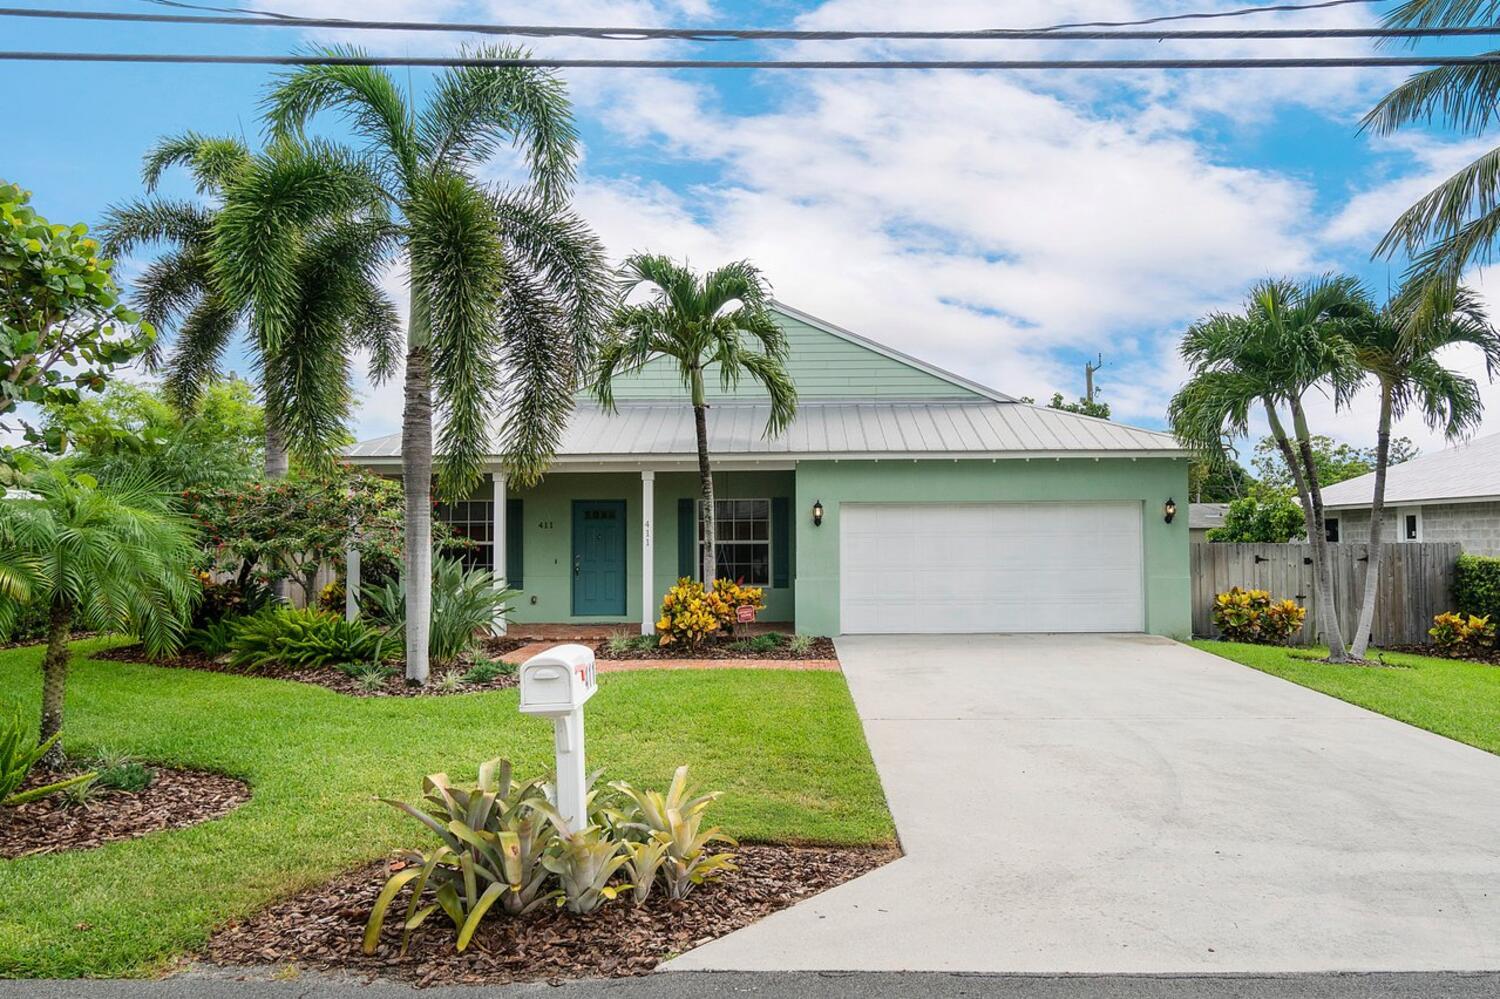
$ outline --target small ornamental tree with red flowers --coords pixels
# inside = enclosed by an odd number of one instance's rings
[[[351,539],[356,537],[362,560],[374,576],[399,564],[403,524],[401,488],[397,482],[342,468],[324,474],[294,474],[287,478],[202,491],[184,490],[182,498],[203,533],[206,554],[204,571],[232,575],[241,594],[279,579],[291,579],[301,588],[309,603],[316,602],[315,578],[321,564],[341,564]]]

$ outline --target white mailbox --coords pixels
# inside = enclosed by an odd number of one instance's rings
[[[575,643],[555,647],[532,657],[521,666],[519,711],[524,714],[554,719],[556,768],[556,805],[570,831],[577,832],[587,823],[583,706],[597,690],[594,653],[591,648]]]
[[[586,646],[575,644],[559,645],[536,655],[522,665],[520,673],[520,711],[525,714],[547,717],[563,716],[582,706],[597,690],[594,652]]]

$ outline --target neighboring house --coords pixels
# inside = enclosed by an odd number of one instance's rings
[[[801,396],[795,421],[780,438],[763,438],[768,406],[748,381],[734,394],[714,386],[708,422],[716,489],[719,574],[766,588],[766,621],[785,622],[806,633],[1141,631],[1185,637],[1190,631],[1187,519],[1164,522],[1164,504],[1187,495],[1187,455],[1169,435],[1024,403],[779,304],[775,312],[791,343],[789,369]],[[517,622],[632,623],[651,631],[661,595],[678,577],[695,575],[698,545],[696,452],[692,410],[676,372],[659,361],[616,381],[617,413],[580,398],[546,480],[532,490],[508,490],[503,475],[491,475],[479,494],[441,507],[438,514],[479,543],[475,561],[499,568],[520,593],[511,618]],[[399,473],[400,434],[355,444],[347,453],[350,462],[386,474]]]
[[[1208,542],[1207,531],[1222,526],[1229,508],[1229,503],[1192,503],[1189,508],[1189,526],[1190,542]]]
[[[1384,539],[1397,542],[1460,542],[1467,552],[1500,557],[1500,435],[1491,435],[1463,445],[1415,458],[1388,468],[1385,500]],[[1359,543],[1368,540],[1374,478],[1373,473],[1323,488],[1330,540]]]

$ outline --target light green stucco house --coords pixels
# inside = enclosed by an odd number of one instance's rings
[[[1171,436],[1024,403],[783,305],[776,306],[791,345],[790,368],[801,399],[795,423],[775,440],[762,437],[768,407],[750,383],[713,399],[708,419],[716,486],[720,573],[766,588],[764,620],[784,622],[805,633],[1140,631],[1183,637],[1190,633],[1188,518],[1165,519],[1166,503],[1187,498],[1187,454]],[[662,592],[697,566],[696,455],[691,407],[673,369],[657,363],[617,383],[615,413],[580,398],[552,470],[537,488],[516,491],[495,473],[470,501],[443,505],[438,513],[480,543],[472,557],[487,567],[499,566],[519,596],[513,622],[617,623],[650,631]],[[357,444],[347,452],[350,462],[384,473],[399,472],[399,434]]]

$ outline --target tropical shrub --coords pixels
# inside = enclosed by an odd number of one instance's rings
[[[14,806],[33,801],[76,785],[80,785],[93,781],[97,774],[89,773],[72,777],[22,792],[17,791],[25,782],[30,772],[48,753],[61,737],[61,732],[37,745],[31,730],[23,722],[19,708],[9,704],[0,714],[0,806]]]
[[[227,654],[232,648],[238,625],[237,620],[221,619],[190,630],[184,638],[183,644],[186,649],[212,657],[216,657]]]
[[[1454,595],[1459,613],[1496,618],[1500,618],[1500,558],[1463,554],[1457,558],[1454,586]]]
[[[512,676],[519,670],[517,664],[501,660],[496,660],[483,656],[479,656],[474,663],[462,676],[463,682],[469,684],[486,684],[501,676]]]
[[[1304,511],[1288,493],[1271,490],[1256,490],[1252,495],[1235,499],[1229,503],[1222,525],[1209,530],[1206,535],[1208,542],[1225,543],[1286,543],[1306,535]]]
[[[411,898],[403,918],[402,953],[406,951],[411,931],[438,909],[452,921],[458,932],[457,949],[463,952],[485,914],[499,901],[502,912],[518,916],[560,896],[559,889],[548,889],[549,873],[543,858],[555,846],[560,819],[548,803],[540,781],[514,782],[510,762],[498,759],[480,765],[477,783],[468,789],[453,787],[445,773],[430,774],[423,781],[425,808],[389,799],[381,799],[422,823],[438,837],[442,845],[429,852],[410,851],[403,856],[409,866],[390,877],[372,909],[363,940],[365,953],[373,953],[390,903],[402,887],[411,883]]]
[[[757,614],[764,609],[764,591],[761,587],[745,586],[738,582],[719,578],[714,585],[714,592],[720,597],[727,608],[725,616],[721,618],[720,627],[721,634],[736,633],[740,628],[737,615],[738,607],[750,606]]]
[[[252,575],[244,579],[217,580],[212,572],[202,571],[198,575],[202,588],[200,600],[194,611],[192,622],[194,628],[201,628],[253,614],[270,605],[273,599],[273,592],[263,581]]]
[[[814,636],[800,633],[791,636],[788,642],[788,648],[794,655],[803,656],[807,654],[812,647],[814,640]]]
[[[357,663],[378,664],[385,656],[399,651],[400,644],[384,631],[358,619],[352,621],[317,609],[302,609],[281,605],[243,619],[236,624],[229,650],[229,663],[237,668],[254,670],[277,664],[294,667],[318,667]]]
[[[706,592],[701,583],[683,576],[663,597],[660,617],[656,624],[659,646],[678,644],[691,648],[697,647],[705,640],[720,634],[726,620],[732,620],[733,610],[719,591]]]
[[[624,828],[644,834],[644,840],[660,842],[663,848],[659,868],[669,899],[685,898],[693,888],[725,871],[734,870],[733,853],[710,853],[709,846],[718,840],[734,845],[734,840],[716,827],[703,828],[704,811],[722,795],[718,792],[697,795],[688,781],[688,766],[678,767],[667,793],[639,790],[623,781],[610,785],[628,799],[632,807],[625,813]],[[638,883],[633,898],[642,902],[649,893],[649,886],[643,891]],[[643,865],[651,858],[649,853],[640,851],[644,859],[638,862],[634,854],[626,860]]]
[[[1435,615],[1433,627],[1428,632],[1435,644],[1451,654],[1472,655],[1480,651],[1494,648],[1496,641],[1496,626],[1489,617],[1448,612]]]
[[[733,841],[716,828],[703,828],[703,813],[719,794],[696,794],[688,784],[686,767],[679,768],[667,794],[638,790],[625,783],[610,785],[619,801],[604,801],[591,789],[586,800],[588,819],[583,828],[572,832],[551,802],[551,786],[539,780],[516,782],[509,762],[497,759],[480,765],[477,783],[467,788],[454,787],[445,774],[432,774],[423,780],[424,802],[419,806],[382,798],[431,830],[441,842],[434,850],[403,853],[404,867],[392,875],[375,901],[364,935],[365,953],[374,952],[391,904],[402,888],[411,885],[411,897],[401,918],[403,954],[412,931],[436,911],[445,914],[458,931],[457,949],[465,949],[483,918],[494,909],[516,917],[550,902],[581,916],[628,892],[637,903],[647,900],[654,884],[661,884],[671,898],[682,898],[698,885],[734,867],[731,854],[710,852],[710,843]]]
[[[1216,596],[1212,617],[1222,639],[1229,641],[1268,644],[1286,644],[1302,628],[1307,610],[1292,600],[1273,601],[1269,593],[1263,590],[1245,590],[1237,586]]]
[[[429,636],[429,656],[434,666],[450,665],[476,647],[481,636],[492,633],[503,619],[506,605],[518,591],[495,588],[493,575],[484,569],[466,569],[457,559],[434,558],[431,617]],[[388,626],[394,632],[404,629],[406,605],[404,579],[397,577],[365,588],[363,607],[372,620]]]

